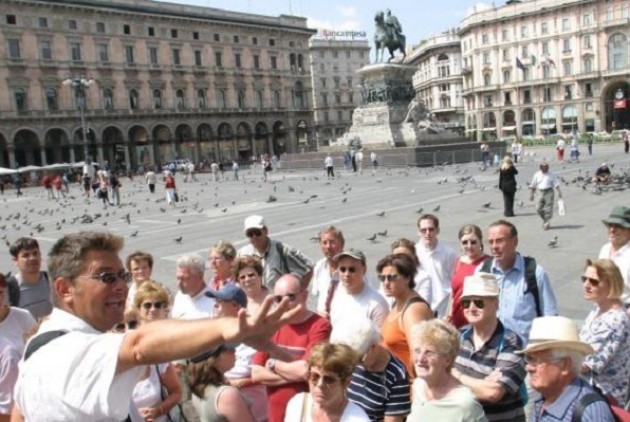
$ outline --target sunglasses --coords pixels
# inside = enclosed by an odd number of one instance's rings
[[[479,309],[484,309],[485,305],[485,303],[483,299],[462,299],[461,302],[462,306],[464,309],[468,309],[471,305],[471,303],[475,303],[473,304]]]
[[[355,273],[357,269],[355,268],[357,267],[348,267],[340,266],[338,270],[339,270],[340,273],[344,273],[348,272],[349,273]]]
[[[309,382],[313,383],[314,385],[318,385],[320,380],[321,380],[322,384],[327,387],[331,386],[337,382],[341,380],[340,379],[336,377],[328,375],[322,375],[318,373],[314,372],[309,372],[308,377]]]
[[[596,287],[599,285],[600,281],[599,279],[591,278],[592,277],[581,276],[582,283],[584,283],[588,281],[592,286]]]
[[[468,244],[472,245],[476,245],[478,242],[475,240],[464,240],[460,242],[462,243],[460,244],[464,245]]]
[[[283,299],[283,298],[287,297],[291,302],[295,300],[298,294],[288,294],[284,295],[276,295],[274,296],[274,300],[276,303],[280,303]]]
[[[139,324],[137,320],[132,320],[125,323],[119,323],[114,326],[112,330],[113,332],[120,333],[124,332],[127,330],[132,330],[137,328]]]
[[[249,238],[255,237],[259,237],[262,235],[262,231],[258,229],[254,230],[250,230],[246,232],[246,236]]]
[[[398,280],[400,276],[399,274],[394,274],[380,275],[380,274],[376,277],[382,282],[388,281],[389,282],[394,282]]]
[[[119,279],[123,280],[126,284],[132,281],[133,277],[131,273],[124,270],[122,270],[116,273],[114,272],[103,272],[97,275],[90,275],[78,276],[75,278],[91,278],[96,279],[106,284],[113,284]]]
[[[161,302],[146,302],[142,304],[142,308],[147,311],[153,308],[157,310],[160,310],[166,307],[166,305],[165,303],[160,301]]]

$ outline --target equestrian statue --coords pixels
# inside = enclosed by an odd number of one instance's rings
[[[394,52],[399,49],[403,56],[403,61],[406,56],[405,48],[406,46],[406,38],[402,31],[402,27],[398,19],[392,15],[390,10],[386,9],[386,15],[381,11],[377,12],[375,16],[375,32],[374,39],[376,54],[375,63],[383,62],[383,58],[385,46],[388,49],[390,56],[387,62],[390,62],[394,57]],[[380,61],[379,58],[379,51],[380,53]]]

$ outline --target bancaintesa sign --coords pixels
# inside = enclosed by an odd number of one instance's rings
[[[360,30],[347,30],[325,29],[318,29],[317,37],[328,38],[335,38],[358,39],[364,39],[368,37],[366,31]]]

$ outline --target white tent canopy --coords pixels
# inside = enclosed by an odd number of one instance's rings
[[[0,175],[5,175],[17,173],[17,171],[12,169],[4,168],[0,167]]]
[[[29,166],[22,167],[17,170],[18,172],[23,173],[31,171],[38,171],[43,170],[43,168],[38,166],[33,165],[29,165]]]

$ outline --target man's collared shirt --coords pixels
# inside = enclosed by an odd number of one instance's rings
[[[349,294],[343,285],[339,285],[331,303],[330,320],[334,329],[335,325],[346,319],[361,316],[367,317],[380,330],[389,312],[389,307],[384,297],[377,291],[367,284],[365,284],[363,290],[357,294]]]
[[[451,289],[451,281],[455,266],[458,259],[457,253],[453,249],[439,241],[434,249],[430,251],[421,240],[416,245],[417,254],[421,265],[430,276],[431,284],[430,297],[422,297],[430,303],[431,309],[436,310],[450,293]]]
[[[211,290],[209,286],[206,285],[198,294],[193,297],[178,291],[174,299],[172,308],[171,309],[171,318],[176,319],[191,320],[205,318],[213,316],[215,299],[205,296],[205,293]]]
[[[593,389],[586,383],[577,377],[566,387],[558,398],[549,406],[543,407],[544,398],[536,399],[534,421],[537,422],[555,422],[559,421],[566,422],[571,422],[576,407],[581,397],[589,393],[594,393]],[[598,401],[591,404],[584,409],[581,420],[583,422],[613,422],[614,419],[607,403],[603,401]]]
[[[624,291],[621,298],[625,303],[630,302],[630,243],[628,243],[611,255],[612,244],[609,242],[601,248],[598,258],[601,259],[611,259],[618,266],[624,281]]]
[[[504,420],[510,420],[515,421],[524,420],[524,404],[520,394],[520,389],[524,388],[525,368],[522,357],[515,353],[523,348],[522,340],[517,334],[504,328],[503,324],[498,320],[497,327],[489,340],[480,348],[476,349],[472,339],[474,328],[469,325],[460,329],[461,337],[460,350],[455,362],[455,367],[463,374],[476,379],[484,379],[495,370],[500,370],[501,376],[498,382],[505,391],[505,393],[500,401],[493,403],[479,400],[489,421]]]
[[[523,341],[524,346],[528,344],[529,334],[533,319],[537,317],[534,297],[532,293],[525,293],[527,286],[525,278],[524,258],[518,253],[513,267],[505,271],[497,267],[494,257],[490,271],[497,277],[500,289],[498,317],[505,327],[519,335]],[[556,299],[546,272],[538,263],[535,272],[538,285],[541,310],[544,316],[558,315]],[[475,271],[480,272],[481,264]]]
[[[26,421],[123,421],[129,413],[133,389],[146,372],[146,366],[138,366],[119,374],[115,374],[118,361],[119,350],[125,334],[103,333],[95,329],[78,317],[55,307],[48,319],[43,322],[37,334],[57,330],[67,331],[67,333],[51,341],[32,354],[27,361],[20,361],[20,371],[15,391],[15,400]]]
[[[530,188],[535,188],[539,190],[547,190],[559,186],[559,181],[555,174],[550,171],[548,171],[545,173],[539,170],[534,175],[530,184]]]
[[[260,258],[264,269],[263,274],[263,284],[272,292],[276,281],[284,274],[294,274],[301,278],[313,268],[313,264],[309,258],[305,256],[302,252],[282,242],[271,239],[269,239],[268,246],[264,253],[260,253],[251,243],[240,248],[238,252],[238,256],[252,255]]]

